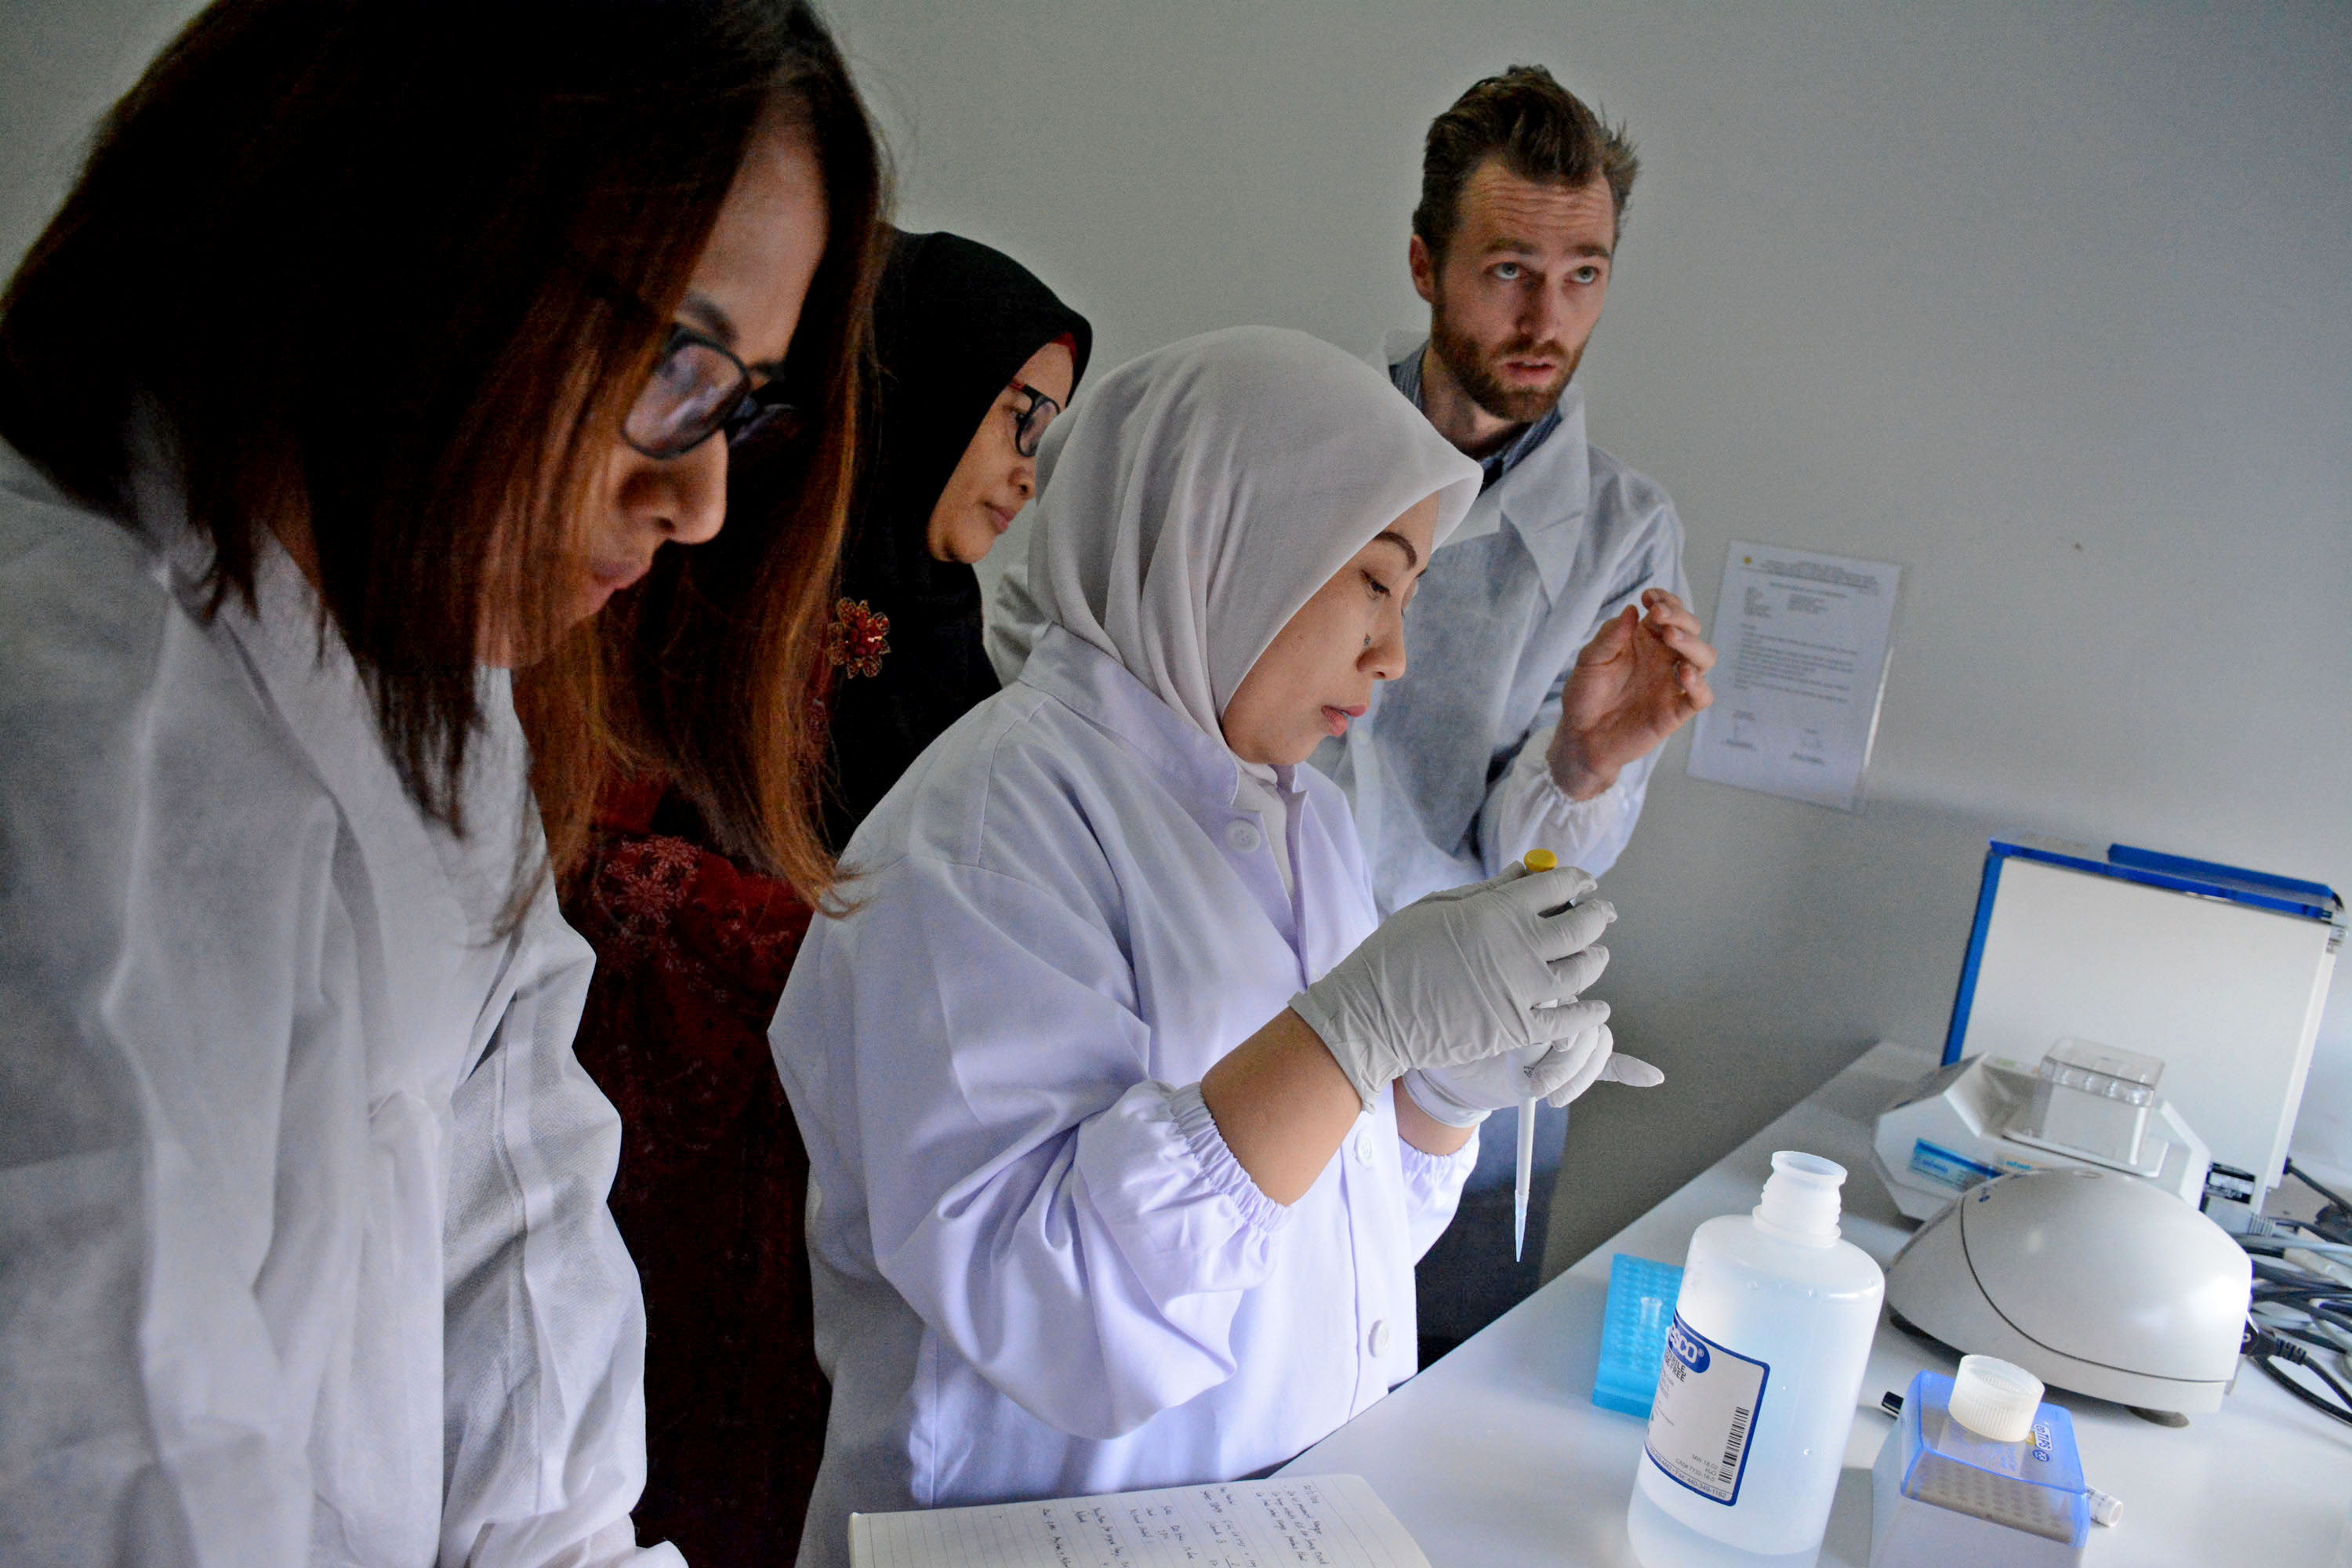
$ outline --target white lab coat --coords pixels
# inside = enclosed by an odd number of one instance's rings
[[[1407,676],[1377,690],[1369,711],[1343,739],[1319,747],[1313,761],[1339,783],[1352,805],[1384,914],[1432,891],[1486,878],[1540,846],[1598,876],[1609,870],[1633,835],[1657,752],[1628,766],[1611,788],[1588,802],[1572,802],[1551,781],[1546,762],[1569,669],[1603,624],[1653,585],[1688,600],[1680,521],[1664,489],[1587,442],[1582,390],[1572,383],[1561,397],[1559,426],[1475,500],[1462,525],[1434,552],[1406,612]],[[1425,338],[1391,340],[1389,359],[1417,352]]]
[[[812,1160],[811,1242],[819,1355],[835,1384],[830,1430],[800,1558],[805,1568],[842,1564],[847,1512],[1121,1489],[1244,1476],[1282,1462],[1377,1401],[1417,1366],[1412,1265],[1449,1218],[1476,1144],[1440,1160],[1401,1142],[1388,1098],[1362,1120],[1313,1188],[1286,1210],[1258,1192],[1200,1101],[1200,1078],[1370,931],[1376,921],[1359,847],[1336,788],[1309,769],[1282,770],[1296,895],[1286,897],[1256,813],[1237,805],[1234,758],[1110,658],[1057,626],[1045,628],[1018,681],[969,714],[930,747],[847,847],[855,913],[814,924],[776,1014],[771,1039]]]
[[[628,1516],[643,1484],[642,1315],[635,1273],[604,1205],[617,1157],[618,1121],[570,1048],[593,959],[542,891],[512,937],[493,933],[514,867],[525,755],[502,674],[490,674],[463,842],[426,822],[402,791],[341,641],[320,627],[310,586],[274,542],[263,546],[256,615],[233,597],[208,621],[199,578],[207,556],[166,489],[142,488],[140,533],[68,502],[15,453],[0,447],[0,1561],[15,1563],[674,1564],[674,1550],[637,1552]]]

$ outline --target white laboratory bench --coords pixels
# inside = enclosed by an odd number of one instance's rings
[[[1679,1266],[1695,1228],[1707,1218],[1753,1207],[1777,1149],[1802,1149],[1846,1165],[1844,1235],[1885,1265],[1915,1227],[1901,1217],[1870,1168],[1870,1124],[1898,1090],[1933,1067],[1933,1056],[1882,1042],[1818,1090],[1493,1324],[1285,1468],[1284,1474],[1361,1474],[1415,1537],[1434,1568],[1634,1564],[1623,1521],[1646,1424],[1591,1404],[1612,1255],[1620,1251]],[[2112,1404],[2054,1390],[2048,1395],[2072,1412],[2087,1479],[2126,1503],[2117,1527],[2093,1527],[2086,1563],[2327,1567],[2352,1547],[2352,1430],[2303,1405],[2247,1364],[2222,1408],[2179,1429],[2157,1426]],[[1821,1563],[1861,1568],[1868,1560],[1871,1506],[1869,1467],[1893,1422],[1865,1407],[1855,1422]],[[1926,1367],[1951,1373],[1957,1358],[1882,1321],[1859,1403],[1867,1408]]]

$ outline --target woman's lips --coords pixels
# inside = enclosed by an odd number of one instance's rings
[[[630,560],[619,562],[593,562],[589,573],[597,588],[609,593],[617,592],[633,584],[646,574],[651,564],[650,560]]]
[[[1345,707],[1324,704],[1322,711],[1328,732],[1335,738],[1344,736],[1350,720],[1361,717],[1367,710],[1368,704]]]
[[[1008,531],[1016,514],[984,501],[981,503],[996,533],[1001,535]]]
[[[627,562],[591,562],[588,574],[587,605],[583,615],[592,615],[601,610],[613,595],[639,581],[650,569],[650,561]]]

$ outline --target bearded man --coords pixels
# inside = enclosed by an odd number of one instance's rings
[[[1404,616],[1409,676],[1379,690],[1369,711],[1314,759],[1350,795],[1383,915],[1432,891],[1493,876],[1538,847],[1598,876],[1610,869],[1632,835],[1660,746],[1713,698],[1705,676],[1716,658],[1687,606],[1681,523],[1662,488],[1587,443],[1582,391],[1571,379],[1600,317],[1638,163],[1631,143],[1539,67],[1517,67],[1475,84],[1430,126],[1408,257],[1414,287],[1432,310],[1428,332],[1391,340],[1385,356],[1392,381],[1450,441],[1485,468],[1486,488],[1465,521],[1435,553]],[[1513,1137],[1489,1135],[1456,1221],[1421,1268],[1421,1323],[1426,1356],[1475,1331],[1534,1288],[1536,1258],[1514,1264],[1507,1242]],[[1529,1230],[1540,1237],[1567,1113],[1540,1110],[1537,1199]]]

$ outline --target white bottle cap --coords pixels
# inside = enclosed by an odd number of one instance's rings
[[[1761,1201],[1752,1212],[1756,1220],[1769,1231],[1791,1239],[1827,1247],[1840,1237],[1841,1187],[1848,1173],[1843,1166],[1819,1156],[1794,1151],[1780,1151],[1772,1155],[1773,1173],[1762,1190]]]
[[[2042,1382],[2030,1373],[2008,1362],[1986,1355],[1966,1355],[1961,1358],[1949,1401],[1949,1415],[1973,1434],[1999,1442],[2018,1442],[2029,1436],[2045,1389]]]

